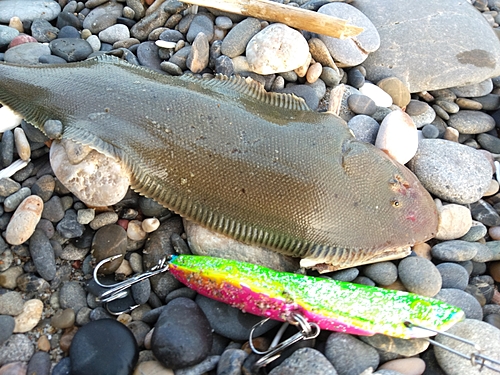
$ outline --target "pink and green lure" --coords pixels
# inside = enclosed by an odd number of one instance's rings
[[[248,313],[281,321],[290,321],[292,314],[299,313],[309,322],[318,324],[321,329],[359,335],[383,334],[404,339],[433,336],[433,332],[406,324],[407,321],[417,326],[443,332],[464,318],[464,312],[458,308],[437,300],[401,291],[396,291],[322,278],[275,271],[261,266],[225,259],[202,256],[181,255],[173,257],[169,264],[169,270],[175,278],[204,296],[226,303]]]

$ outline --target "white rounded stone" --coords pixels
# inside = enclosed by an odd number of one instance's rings
[[[124,168],[122,164],[112,158],[93,150],[85,156],[82,161],[76,164],[71,163],[64,147],[60,142],[53,142],[50,151],[50,161],[53,171],[62,184],[88,206],[94,207],[107,206],[115,204],[124,198],[130,184],[130,179],[129,172]]]
[[[411,118],[404,112],[400,110],[395,110],[387,115],[382,122],[375,142],[375,146],[387,153],[392,158],[402,164],[406,164],[415,154],[418,148],[418,134],[417,129]]]
[[[119,41],[124,40],[130,37],[130,33],[129,29],[126,25],[120,24],[115,24],[101,31],[98,35],[101,42],[112,44]]]
[[[359,91],[364,95],[370,97],[374,101],[377,106],[382,107],[390,107],[393,103],[392,97],[378,86],[373,84],[369,82],[365,82],[364,85],[359,88]]]
[[[140,241],[146,238],[147,234],[142,228],[142,222],[138,220],[132,220],[128,223],[127,232],[127,237],[132,240],[135,241]]]
[[[251,71],[260,74],[271,74],[290,71],[298,68],[304,65],[309,56],[309,47],[307,42],[301,33],[281,23],[276,23],[268,26],[253,37],[247,45],[246,51],[246,55]]]
[[[456,204],[448,204],[440,207],[438,204],[438,212],[439,220],[438,229],[435,238],[439,240],[451,240],[459,238],[465,235],[470,229],[472,225],[472,218],[470,210],[464,206]]]
[[[146,233],[150,233],[156,230],[157,230],[160,225],[160,221],[156,218],[146,218],[148,219],[144,219],[142,223],[142,228]]]

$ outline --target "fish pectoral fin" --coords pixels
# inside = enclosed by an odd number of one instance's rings
[[[271,92],[267,92],[261,84],[248,77],[244,78],[239,76],[235,76],[229,77],[222,74],[217,74],[215,78],[209,79],[198,78],[191,75],[186,75],[179,77],[183,80],[201,85],[207,88],[218,92],[224,95],[232,95],[234,98],[241,99],[242,95],[254,101],[260,101],[265,104],[288,110],[294,110],[311,111],[304,99],[292,94]]]

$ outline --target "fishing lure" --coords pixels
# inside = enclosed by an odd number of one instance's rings
[[[100,286],[108,289],[97,298],[101,301],[107,303],[126,297],[127,291],[133,284],[160,273],[168,271],[177,279],[192,289],[205,296],[230,305],[248,313],[280,321],[296,323],[303,321],[317,326],[317,330],[323,329],[359,335],[383,334],[404,339],[433,336],[437,331],[444,331],[465,317],[461,309],[440,301],[410,293],[339,281],[331,279],[277,271],[254,264],[207,256],[177,255],[172,256],[169,261],[163,259],[154,267],[148,271],[116,284],[106,285],[99,282],[97,275],[100,267],[105,263],[121,257],[117,255],[101,261],[94,270],[94,280]],[[116,315],[126,311],[114,312],[107,310]]]
[[[437,300],[401,291],[397,291],[333,280],[328,278],[324,278],[281,272],[253,264],[218,258],[203,256],[177,255],[172,257],[169,263],[169,271],[175,278],[204,296],[226,303],[245,312],[264,317],[287,322],[295,315],[303,316],[308,323],[316,323],[320,329],[359,335],[385,334],[394,337],[407,339],[432,336],[434,331],[444,331],[465,317],[461,309]]]
[[[283,350],[298,341],[317,337],[321,329],[336,331],[359,335],[383,334],[404,339],[415,338],[424,338],[431,343],[471,361],[472,365],[500,372],[500,361],[484,356],[476,343],[443,331],[465,318],[462,310],[437,300],[401,291],[388,290],[329,279],[275,271],[258,265],[213,257],[185,255],[174,255],[168,260],[163,258],[151,269],[119,283],[108,285],[102,284],[97,277],[99,269],[103,264],[123,256],[117,255],[100,261],[94,270],[94,282],[107,290],[99,295],[98,300],[106,304],[129,296],[128,290],[132,285],[155,275],[168,271],[178,280],[201,294],[253,314],[267,318],[251,329],[249,340],[252,351],[262,356],[254,365],[261,368],[278,357]],[[282,326],[270,348],[261,353],[252,346],[252,335],[255,329],[269,318],[296,325],[300,332],[280,343],[274,341],[280,338],[287,325]],[[471,353],[465,354],[428,338],[439,333],[474,348]],[[120,312],[107,311],[117,315],[134,309],[137,305]]]

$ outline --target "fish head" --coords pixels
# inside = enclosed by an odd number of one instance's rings
[[[382,151],[370,144],[353,140],[343,151],[343,169],[352,176],[354,188],[358,190],[362,196],[358,199],[364,199],[365,214],[368,219],[365,223],[368,235],[378,238],[377,233],[385,237],[385,241],[379,237],[378,246],[382,248],[411,246],[417,243],[424,242],[434,237],[437,231],[438,221],[437,207],[431,196],[418,179],[408,168],[389,157]],[[364,169],[364,173],[359,172]]]
[[[334,194],[330,194],[331,210],[330,220],[321,228],[331,235],[331,242],[336,241],[336,246],[327,251],[312,252],[302,258],[301,266],[314,268],[321,272],[325,272],[377,262],[401,258],[410,254],[410,246],[424,242],[434,237],[437,232],[438,222],[437,207],[431,196],[418,179],[408,168],[392,159],[382,151],[370,144],[351,139],[343,142],[341,156],[339,162],[342,169],[341,178],[335,179],[334,183],[337,187]],[[343,194],[343,203],[339,204],[331,198]]]

